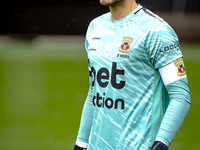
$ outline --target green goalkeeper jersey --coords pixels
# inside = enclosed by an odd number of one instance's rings
[[[84,142],[89,143],[88,150],[145,150],[150,149],[155,139],[165,112],[169,102],[169,97],[160,75],[157,69],[169,64],[182,57],[177,36],[170,26],[162,19],[140,5],[138,5],[137,9],[133,11],[125,17],[119,20],[111,20],[111,14],[109,13],[103,15],[95,19],[90,24],[86,36],[86,49],[89,61],[90,83],[90,88],[86,102],[91,105],[93,113],[89,116],[92,120],[91,128],[89,133],[89,137],[84,137],[84,131],[79,131],[78,140]]]

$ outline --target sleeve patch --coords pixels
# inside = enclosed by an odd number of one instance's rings
[[[167,85],[171,83],[186,77],[186,71],[184,66],[183,59],[181,58],[163,67],[159,68],[159,71],[163,81],[165,85]]]
[[[178,60],[174,62],[174,64],[177,68],[178,69],[178,73],[176,73],[180,76],[182,76],[186,75],[185,67],[183,61],[183,59],[182,58],[178,59]]]

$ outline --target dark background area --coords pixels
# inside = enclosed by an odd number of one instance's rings
[[[38,34],[54,34],[58,35],[67,34],[85,34],[88,25],[91,20],[96,17],[100,15],[109,11],[108,7],[104,7],[99,4],[99,0],[9,0],[5,1],[0,1],[0,34],[29,34],[33,35]],[[137,0],[137,2],[141,4],[145,7],[155,12],[169,12],[167,13],[177,12],[193,14],[200,13],[200,0],[141,0]]]

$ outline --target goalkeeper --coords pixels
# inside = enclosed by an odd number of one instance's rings
[[[151,150],[167,150],[174,139],[182,124],[190,108],[190,93],[185,68],[183,61],[178,39],[174,31],[164,20],[147,9],[136,3],[135,0],[100,0],[101,5],[109,6],[110,12],[103,15],[93,20],[89,25],[86,36],[85,45],[89,62],[88,64],[90,79],[90,86],[87,98],[85,102],[82,114],[80,126],[74,150]]]

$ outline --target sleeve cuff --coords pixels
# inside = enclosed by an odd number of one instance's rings
[[[161,142],[164,144],[168,147],[169,147],[164,141],[157,139],[155,140]]]
[[[76,141],[76,145],[83,148],[87,148],[88,147],[88,143],[82,142],[80,141]]]

